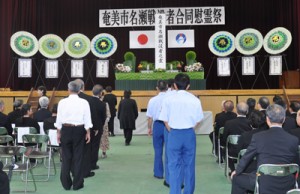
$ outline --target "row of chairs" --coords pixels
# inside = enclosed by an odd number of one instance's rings
[[[2,128],[0,130],[0,158],[4,165],[4,171],[8,172],[9,177],[10,179],[13,172],[17,172],[21,173],[21,178],[25,183],[25,189],[23,190],[25,193],[29,192],[33,192],[37,190],[35,181],[48,181],[50,177],[56,175],[56,168],[54,159],[53,154],[53,148],[58,146],[52,146],[50,140],[49,136],[46,134],[26,134],[22,135],[22,144],[24,145],[19,145],[17,141],[17,136],[15,136],[15,141],[12,136],[7,135],[2,131],[6,130]],[[42,161],[43,164],[47,170],[47,172],[38,174],[38,173],[33,174],[33,169],[38,165],[38,161]],[[28,182],[33,182],[33,189],[29,190],[28,187]],[[36,133],[36,128],[32,128],[28,131],[31,133]],[[29,160],[36,160],[32,165]],[[19,131],[14,129],[16,133]],[[33,146],[27,146],[28,144]],[[50,165],[52,161],[52,166]],[[50,170],[53,169],[53,172]]]
[[[270,164],[263,164],[258,167],[256,174],[256,178],[255,189],[254,193],[259,194],[259,178],[262,174],[266,175],[275,176],[287,176],[293,174],[295,175],[295,189],[292,190],[287,192],[287,194],[300,194],[300,189],[298,189],[297,179],[298,179],[299,170],[299,166],[296,164],[284,164],[280,165]],[[218,141],[218,155],[219,165],[222,169],[222,165],[221,162],[222,158],[221,153],[222,149],[225,149],[225,176],[229,178],[230,179],[231,178],[227,176],[229,171],[229,166],[228,166],[230,157],[232,159],[236,159],[238,163],[242,156],[246,153],[246,149],[241,149],[237,157],[229,155],[228,148],[229,144],[233,145],[237,145],[240,137],[240,135],[229,135],[226,141],[226,147],[222,146],[221,145],[220,137],[224,132],[224,127],[219,128]],[[213,143],[213,153],[216,157],[215,149]],[[215,137],[215,134],[213,134],[213,137]],[[300,145],[299,147],[299,152],[300,150]]]

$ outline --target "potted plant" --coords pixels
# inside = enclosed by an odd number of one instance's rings
[[[131,67],[131,71],[134,72],[135,72],[136,62],[136,58],[133,52],[128,51],[128,53],[127,51],[124,55],[124,66],[128,66]]]
[[[186,54],[186,65],[191,65],[197,62],[196,59],[196,53],[193,51],[188,51]]]

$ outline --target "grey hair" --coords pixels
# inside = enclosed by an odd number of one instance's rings
[[[3,108],[4,106],[4,101],[2,100],[0,100],[0,108]]]
[[[84,81],[81,79],[76,79],[75,81],[79,84],[80,88],[80,90],[84,90]]]
[[[237,105],[237,113],[240,115],[247,115],[249,107],[245,102],[239,102]]]
[[[47,108],[49,104],[49,100],[48,97],[44,96],[43,96],[39,98],[39,103],[42,109],[43,108]]]
[[[13,106],[16,108],[18,108],[22,106],[23,104],[23,100],[22,99],[18,99],[14,101]]]
[[[68,90],[71,92],[78,93],[80,91],[80,87],[79,83],[75,81],[72,81],[68,83]]]
[[[100,84],[96,84],[93,88],[92,90],[93,94],[93,95],[98,96],[101,94],[102,94],[103,88]]]
[[[284,108],[282,106],[275,104],[268,106],[266,110],[266,115],[269,119],[271,123],[283,123],[285,119],[286,112]]]

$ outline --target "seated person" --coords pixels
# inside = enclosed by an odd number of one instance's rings
[[[299,143],[300,141],[300,128],[298,127],[299,128],[291,129],[287,130],[289,133],[295,136],[299,139]],[[296,121],[297,121],[298,126],[300,126],[300,110],[298,110],[297,115]]]
[[[32,114],[31,104],[24,104],[21,109],[23,116],[17,119],[15,123],[16,127],[32,127],[36,128],[38,135],[40,132],[40,127],[36,120],[35,120],[31,118]]]
[[[282,125],[285,119],[285,110],[280,106],[276,104],[269,106],[266,111],[267,123],[270,127],[268,130],[254,134],[245,154],[244,155],[237,166],[236,171],[233,171],[231,175],[232,181],[232,187],[231,194],[244,194],[247,190],[254,191],[256,178],[256,172],[246,173],[244,172],[250,162],[256,157],[257,163],[257,167],[263,164],[289,164],[294,163],[299,164],[298,148],[299,140],[294,136],[283,130]],[[266,194],[285,193],[289,190],[294,188],[295,184],[294,176],[278,177],[266,176],[262,175],[259,177],[260,181],[260,185],[259,189],[260,193]]]
[[[57,112],[57,108],[58,104],[54,104],[52,108],[52,116],[44,120],[44,125],[43,125],[45,133],[47,134],[46,132],[50,129],[56,129],[56,127],[54,125],[55,121],[56,123]]]
[[[221,145],[226,146],[226,142],[229,135],[240,135],[244,132],[249,131],[251,131],[250,120],[247,119],[246,116],[248,112],[248,105],[244,102],[239,102],[237,106],[237,118],[227,121],[224,126],[224,131],[223,136],[221,140]],[[229,155],[236,157],[238,156],[238,151],[237,146],[231,145],[229,145],[228,150]],[[234,164],[235,160],[231,159],[229,159],[229,167],[233,172],[235,169]]]
[[[290,114],[289,117],[291,117],[295,119],[296,120],[298,110],[300,109],[300,103],[297,101],[293,101],[290,103],[289,110]]]
[[[0,188],[1,194],[9,194],[10,192],[9,181],[8,176],[3,170],[3,164],[1,160],[0,162]]]
[[[267,130],[264,128],[264,124],[266,119],[265,114],[264,114],[260,111],[257,110],[253,110],[249,116],[250,124],[253,130],[242,133],[242,134],[239,139],[238,144],[238,152],[243,149],[247,149],[251,141],[253,134],[255,134]],[[256,160],[253,160],[244,171],[245,173],[256,172],[257,165]]]
[[[289,130],[297,128],[297,126],[296,119],[290,116],[286,116],[285,119],[285,120],[282,126],[283,128],[284,129],[288,131]],[[281,106],[286,110],[287,109],[286,107],[286,103],[283,100],[279,101],[278,101],[275,103]]]
[[[14,107],[14,111],[10,112],[8,115],[9,122],[12,124],[12,123],[14,124],[16,120],[17,119],[23,116],[22,112],[21,111],[22,106],[23,104],[23,100],[19,99],[18,99],[14,101],[13,105]]]
[[[46,119],[50,117],[51,117],[51,112],[47,109],[49,104],[49,100],[48,97],[44,96],[43,96],[39,98],[39,104],[41,108],[33,114],[33,119],[34,119],[38,122],[42,122]]]
[[[218,137],[219,129],[224,126],[225,122],[232,119],[236,118],[237,114],[233,112],[234,107],[234,103],[230,100],[226,100],[224,103],[224,111],[216,115],[215,120],[215,153],[218,154]],[[211,141],[213,141],[213,133],[210,134]],[[222,163],[222,158],[221,161]]]
[[[257,101],[253,98],[248,98],[246,102],[248,106],[248,112],[246,116],[248,118],[253,110],[255,110],[256,102]]]
[[[12,135],[12,131],[13,131],[11,124],[9,121],[9,120],[8,116],[3,113],[5,106],[3,100],[0,100],[0,127],[5,127],[7,129],[7,133],[8,135]]]

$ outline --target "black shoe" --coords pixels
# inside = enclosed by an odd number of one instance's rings
[[[73,187],[73,190],[79,190],[83,188],[84,186],[82,183],[81,185],[77,187]]]
[[[163,185],[169,188],[170,186],[164,179]]]
[[[163,177],[156,176],[154,175],[155,178],[159,179],[163,179]]]
[[[95,172],[90,172],[89,174],[84,177],[85,178],[93,177],[95,174]]]
[[[109,135],[112,137],[113,137],[116,135],[114,134]]]
[[[131,143],[126,143],[125,141],[125,146],[129,146],[130,144]]]
[[[96,166],[92,168],[92,170],[96,170],[100,168],[97,164]]]

